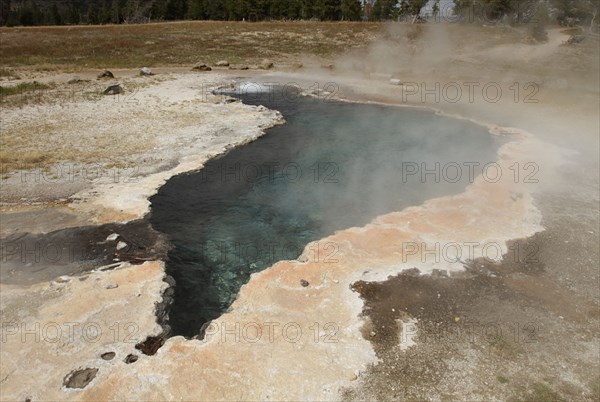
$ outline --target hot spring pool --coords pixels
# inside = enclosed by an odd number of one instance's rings
[[[308,242],[320,239],[338,230],[366,224],[376,216],[422,203],[427,199],[461,192],[486,163],[495,161],[499,141],[483,127],[464,121],[438,115],[426,110],[326,101],[308,97],[286,100],[276,88],[271,93],[239,95],[245,103],[264,106],[281,111],[288,123],[268,130],[263,137],[208,162],[202,170],[173,177],[152,198],[150,221],[155,229],[168,235],[172,245],[166,261],[167,273],[177,281],[169,321],[174,335],[190,337],[200,334],[202,325],[218,317],[230,307],[242,285],[249,281],[250,274],[265,269],[281,259],[297,259]],[[335,255],[335,246],[331,245],[331,256]]]

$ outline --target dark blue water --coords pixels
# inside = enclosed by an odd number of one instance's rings
[[[281,111],[288,123],[271,129],[257,141],[235,149],[207,163],[202,170],[173,177],[151,199],[151,223],[155,229],[168,235],[173,245],[166,262],[167,273],[175,278],[177,284],[170,316],[170,324],[175,335],[194,336],[199,334],[203,325],[226,311],[234,300],[241,286],[248,281],[251,273],[262,270],[279,260],[297,258],[306,244],[345,228],[364,225],[379,215],[422,203],[429,198],[461,192],[470,181],[469,169],[463,162],[478,162],[480,166],[494,161],[498,144],[482,127],[466,122],[436,115],[429,111],[362,104],[327,102],[304,97],[291,101],[283,100],[276,92],[268,95],[242,97],[245,103],[260,104]],[[432,172],[424,176],[419,173],[424,168]],[[463,177],[456,181],[459,166]]]

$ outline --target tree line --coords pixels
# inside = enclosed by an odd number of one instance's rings
[[[136,23],[169,20],[240,20],[253,21],[276,20],[294,20],[355,21],[368,19],[374,21],[389,20],[417,16],[426,5],[428,0],[0,0],[0,25],[16,26],[21,25],[105,24]],[[594,19],[598,11],[598,0],[453,0],[455,9],[460,11],[461,17],[466,17],[468,12],[476,13],[477,17],[489,20],[499,20],[505,18],[519,19],[524,15],[538,13],[541,5],[545,14],[552,15],[556,21],[565,25],[573,25]],[[439,0],[429,0],[434,15],[439,9]]]
[[[362,19],[364,10],[361,0],[75,0],[62,2],[58,1],[24,0],[1,0],[0,25],[51,25],[74,24],[106,24],[135,23],[166,20],[241,20],[254,21],[292,19],[346,20],[354,21]]]

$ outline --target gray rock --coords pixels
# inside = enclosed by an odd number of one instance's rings
[[[390,84],[395,85],[402,85],[402,84],[401,80],[393,78],[389,80]]]
[[[98,75],[97,77],[98,79],[107,78],[115,78],[112,72],[108,70],[105,70],[105,71]]]
[[[70,372],[64,379],[63,383],[66,388],[85,388],[95,377],[98,371],[98,368],[84,368],[86,369],[81,369]]]
[[[149,67],[142,67],[140,70],[140,75],[143,76],[149,76],[154,75],[154,74]]]
[[[118,84],[113,84],[108,86],[104,91],[103,94],[106,95],[114,95],[123,93],[123,91],[119,84],[117,83]]]
[[[258,67],[261,69],[265,69],[266,70],[271,69],[274,67],[274,63],[271,61],[267,59],[264,59],[259,65]]]
[[[104,360],[112,360],[116,355],[116,353],[114,352],[106,352],[102,354],[101,355],[100,357]]]
[[[75,76],[73,77],[69,80],[68,81],[67,83],[70,84],[75,84],[81,82],[81,78],[79,76]]]
[[[220,67],[228,67],[230,65],[228,61],[224,60],[222,60],[215,63],[215,66]]]
[[[196,63],[192,69],[198,71],[211,71],[212,69],[203,62],[199,61],[201,62]]]
[[[130,364],[135,362],[138,360],[138,356],[134,354],[128,354],[124,360],[124,361],[126,364]]]
[[[573,35],[564,43],[567,45],[571,45],[580,43],[584,41],[585,40],[585,36],[583,35]]]
[[[114,241],[118,239],[119,235],[120,234],[114,233],[110,234],[106,239],[106,241]]]

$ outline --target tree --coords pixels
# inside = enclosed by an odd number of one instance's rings
[[[189,18],[197,20],[203,20],[208,18],[208,0],[190,0],[188,3],[188,14]]]
[[[594,21],[599,9],[599,3],[595,0],[553,0],[552,3],[557,11],[556,20],[562,25],[571,26]]]
[[[226,19],[233,20],[240,20],[244,19],[248,17],[248,11],[250,6],[249,1],[245,0],[227,0],[225,6],[227,15]]]
[[[531,1],[525,0],[453,0],[455,6],[454,10],[455,14],[459,15],[463,18],[477,18],[494,21],[502,18],[506,15],[513,13],[518,13],[531,6]]]
[[[183,19],[185,16],[188,8],[187,4],[187,0],[167,0],[165,14],[165,18],[169,20],[174,20]]]
[[[152,1],[142,0],[127,0],[124,7],[122,11],[123,21],[127,23],[138,23],[147,22],[150,17],[150,12],[152,5]]]
[[[59,11],[58,7],[56,3],[54,3],[51,8],[50,11],[50,18],[49,23],[53,25],[61,25],[63,24],[63,20],[62,16]]]
[[[19,22],[21,25],[28,26],[39,25],[43,24],[44,20],[44,16],[42,12],[34,1],[26,2],[28,3],[23,2],[19,14]]]
[[[227,19],[227,13],[225,4],[225,0],[209,0],[208,5],[207,14],[207,18],[213,20],[223,20]]]
[[[11,12],[11,0],[1,0],[0,3],[0,24],[2,25],[6,25],[9,19],[9,16]]]
[[[119,24],[121,19],[121,8],[119,0],[113,0],[110,12],[110,22],[114,23],[115,24]]]
[[[434,20],[437,20],[438,15],[440,10],[439,5],[439,0],[435,0],[433,5],[432,8],[432,16]]]
[[[87,15],[87,22],[90,24],[98,24],[99,22],[98,10],[93,2],[90,2],[88,6]]]
[[[80,15],[79,11],[76,7],[75,5],[70,5],[68,10],[67,19],[68,24],[75,24],[75,25],[80,23]]]
[[[316,7],[315,0],[301,0],[301,16],[299,16],[303,19],[310,19],[316,17],[317,12],[316,11]]]
[[[398,0],[375,0],[375,4],[374,2],[371,13],[371,20],[388,20],[393,18],[397,15],[398,11]]]
[[[19,16],[19,20],[20,24],[24,26],[28,26],[33,25],[33,13],[32,9],[27,6],[24,5],[20,10]]]
[[[501,18],[505,15],[511,12],[513,9],[512,0],[487,0],[484,2],[485,6],[484,10],[487,18],[492,20],[496,20]]]
[[[539,3],[536,8],[535,13],[535,19],[530,27],[531,35],[536,41],[547,41],[548,37],[547,32],[545,28],[547,22],[548,16],[548,11],[546,5],[543,3]]]
[[[102,0],[101,6],[98,15],[98,23],[102,24],[106,24],[110,23],[111,17],[111,13],[107,3],[107,0]]]
[[[165,18],[166,9],[166,5],[165,0],[153,0],[152,5],[150,10],[150,14],[151,18],[157,20],[161,20]]]
[[[361,4],[359,0],[343,0],[342,5],[342,19],[352,21],[361,20],[362,8]]]
[[[32,2],[32,6],[33,21],[33,25],[43,25],[44,21],[44,14],[38,6],[36,2]]]
[[[339,0],[317,0],[316,5],[317,12],[317,16],[322,20],[339,20],[341,17],[341,5]]]
[[[420,13],[422,8],[427,4],[428,0],[401,0],[400,4],[399,15],[418,16]]]

